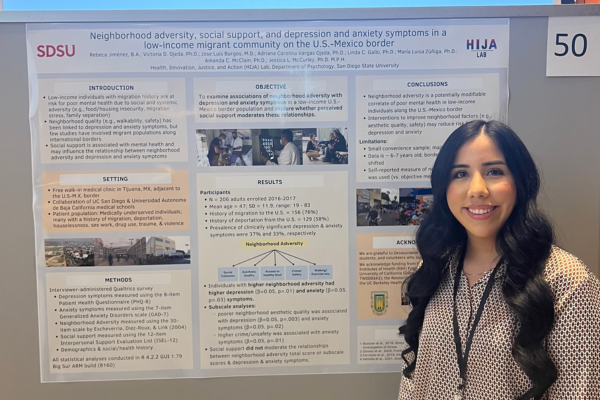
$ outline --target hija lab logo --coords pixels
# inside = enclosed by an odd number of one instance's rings
[[[467,50],[473,51],[477,52],[477,58],[483,58],[487,56],[487,52],[497,50],[497,44],[495,39],[467,39],[466,46]]]
[[[488,42],[488,39],[467,39],[467,50],[477,51],[478,50],[485,50],[490,51],[497,50],[497,45],[495,39],[490,39]]]
[[[44,57],[48,58],[53,57],[71,57],[75,56],[75,45],[39,45],[37,48],[37,57]]]

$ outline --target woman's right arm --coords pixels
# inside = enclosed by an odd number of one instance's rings
[[[412,379],[407,378],[401,373],[401,380],[398,398],[398,400],[413,400],[413,390]],[[406,357],[411,360],[412,354]],[[406,364],[404,364],[402,369],[406,368]]]
[[[554,289],[555,303],[555,322],[553,328],[548,337],[547,344],[548,353],[558,369],[558,379],[548,390],[546,395],[548,400],[580,399],[600,399],[600,281],[585,267],[581,261],[572,256],[564,258],[566,264],[555,270],[556,273],[549,277],[548,281]]]

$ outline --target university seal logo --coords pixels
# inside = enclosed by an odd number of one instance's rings
[[[388,291],[372,291],[371,294],[371,307],[374,314],[378,316],[384,315],[387,311],[388,301]]]

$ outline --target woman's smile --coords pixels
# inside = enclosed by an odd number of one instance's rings
[[[480,220],[486,219],[492,216],[492,213],[498,208],[495,206],[469,206],[464,208],[469,216],[472,218]]]

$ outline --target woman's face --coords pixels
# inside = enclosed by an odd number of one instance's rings
[[[503,154],[493,141],[485,134],[481,134],[475,138],[465,143],[458,151],[451,173],[450,183],[447,189],[447,200],[450,211],[466,230],[471,241],[476,238],[494,240],[497,234],[512,212],[516,201],[516,189],[514,181],[505,161]]]

